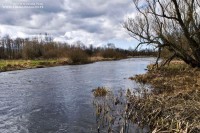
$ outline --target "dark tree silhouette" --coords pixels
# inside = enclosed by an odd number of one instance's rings
[[[176,57],[182,60],[188,64],[193,67],[200,67],[200,0],[132,0],[136,8],[137,12],[136,16],[134,18],[130,18],[124,23],[124,27],[127,29],[131,36],[140,41],[139,45],[145,44],[149,45],[153,45],[158,48],[159,52],[158,59],[163,48],[168,49],[172,54],[166,61],[170,61]]]

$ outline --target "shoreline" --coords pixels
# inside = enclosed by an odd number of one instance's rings
[[[21,60],[23,59],[15,60],[0,60],[0,72],[5,72],[9,71],[22,70],[32,69],[43,68],[54,67],[58,66],[73,65],[80,65],[89,64],[97,62],[106,61],[114,61],[124,59],[129,59],[127,58],[118,58],[120,59],[112,58],[94,57],[90,57],[88,61],[84,62],[80,62],[76,63],[71,62],[70,60],[66,58],[56,59],[45,59],[27,60]]]
[[[131,118],[134,120],[144,125],[149,125],[152,132],[186,132],[184,133],[191,132],[200,132],[200,68],[192,68],[183,62],[181,61],[172,61],[169,65],[162,68],[156,69],[152,69],[152,65],[149,65],[147,73],[138,75],[134,77],[129,78],[141,84],[149,84],[154,89],[150,90],[152,91],[144,90],[140,93],[144,96],[138,96],[133,93],[129,99],[132,107],[137,107],[132,113],[133,116],[137,115],[138,117]]]

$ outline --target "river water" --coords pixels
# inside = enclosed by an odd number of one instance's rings
[[[103,86],[108,87],[113,90],[132,88],[132,89],[137,88],[137,84],[133,81],[129,80],[128,78],[137,74],[145,73],[145,69],[147,65],[155,60],[154,58],[131,58],[133,59],[128,59],[116,61],[97,62],[92,64],[63,66],[48,68],[35,69],[5,72],[0,73],[0,133],[73,133],[85,133],[96,132],[95,112],[92,103],[93,98],[91,90],[99,86]]]

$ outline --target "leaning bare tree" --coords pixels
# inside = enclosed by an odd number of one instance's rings
[[[169,50],[172,54],[167,61],[169,61],[175,57],[179,58],[188,64],[193,67],[200,67],[200,0],[132,0],[136,8],[137,12],[134,18],[130,18],[124,23],[124,27],[128,30],[130,35],[136,39],[140,41],[139,45],[145,44],[149,45],[153,45],[157,47],[159,51],[159,53],[165,48]]]

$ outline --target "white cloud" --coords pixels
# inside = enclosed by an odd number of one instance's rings
[[[42,2],[44,5],[44,9],[2,9],[0,6],[0,11],[4,12],[0,17],[0,29],[2,34],[10,34],[10,36],[14,36],[25,37],[30,35],[34,35],[47,32],[51,34],[55,37],[54,41],[64,41],[70,43],[76,41],[81,41],[86,44],[92,44],[99,45],[114,39],[131,40],[127,32],[123,29],[122,24],[127,15],[132,15],[133,9],[132,0],[110,0],[106,1],[98,0],[78,0],[74,1],[70,0],[56,0],[58,1],[50,0],[35,0],[34,2]],[[32,0],[20,0],[20,1],[32,2]],[[0,5],[6,1],[4,0],[0,1]]]
[[[19,37],[24,38],[28,37],[28,34],[23,33],[23,31],[27,30],[23,28],[25,27],[15,27],[17,26],[13,27],[8,25],[0,25],[0,36],[3,37],[3,36],[8,35],[12,37],[12,38],[16,38]]]
[[[78,41],[84,42],[83,43],[87,46],[89,46],[91,44],[99,45],[101,41],[97,39],[94,39],[95,34],[92,34],[87,32],[83,30],[78,30],[76,31],[66,32],[64,36],[60,36],[55,38],[54,41],[58,41],[65,42],[72,44]]]

